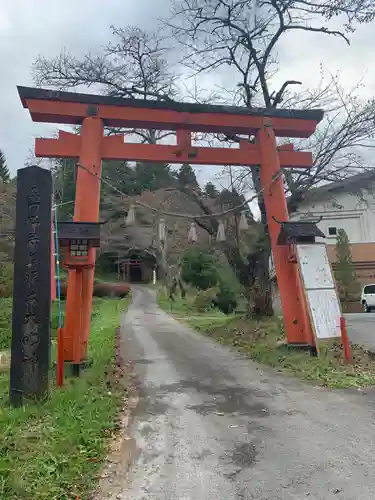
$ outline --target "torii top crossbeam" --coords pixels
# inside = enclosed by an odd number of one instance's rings
[[[103,119],[106,126],[117,127],[171,130],[181,129],[196,132],[231,133],[251,135],[256,133],[263,125],[264,117],[272,118],[272,127],[276,136],[281,137],[296,137],[305,138],[310,136],[314,133],[316,126],[323,118],[323,111],[318,109],[310,110],[293,110],[254,108],[186,103],[171,101],[159,101],[139,99],[130,99],[42,89],[18,86],[18,91],[24,107],[29,109],[33,121],[38,122],[73,124],[81,124],[86,116],[93,114]]]

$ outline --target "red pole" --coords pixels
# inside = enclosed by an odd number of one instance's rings
[[[342,343],[344,347],[344,353],[346,362],[349,363],[351,362],[351,349],[347,333],[346,319],[342,316],[340,319],[340,325],[341,333]]]
[[[261,183],[264,190],[264,202],[266,207],[269,232],[283,313],[284,322],[287,340],[289,345],[298,344],[315,346],[314,336],[304,297],[303,288],[297,265],[289,261],[290,249],[289,245],[278,245],[280,226],[273,217],[285,222],[289,219],[283,181],[280,175],[281,169],[274,130],[266,122],[263,128],[258,131],[257,140],[262,162],[260,168]]]
[[[60,327],[58,330],[57,352],[56,374],[57,384],[59,387],[63,386],[64,378],[64,358],[63,339],[63,335],[62,330]]]
[[[99,177],[101,173],[101,147],[103,135],[103,123],[101,119],[94,116],[88,116],[83,122],[81,132],[81,147],[79,161],[88,171],[77,167],[76,196],[75,194],[74,222],[97,222],[99,217],[100,185]],[[69,271],[64,329],[64,357],[65,361],[77,363],[87,359],[87,350],[92,304],[94,277],[94,268]],[[90,248],[89,253],[95,262],[96,249]]]

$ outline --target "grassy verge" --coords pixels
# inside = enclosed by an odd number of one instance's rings
[[[183,299],[178,296],[175,297],[175,301],[171,301],[163,288],[159,288],[157,295],[159,306],[164,310],[173,314],[176,319],[187,324],[193,328],[204,330],[205,327],[208,327],[213,324],[218,325],[223,325],[227,322],[229,317],[220,311],[215,309],[210,310],[205,313],[199,313],[193,305],[194,296],[188,295]]]
[[[11,336],[11,330],[12,298],[0,298],[0,351],[4,350],[9,348]]]
[[[12,298],[0,298],[0,351],[4,351],[10,349],[11,337],[12,311]],[[52,335],[56,335],[58,326],[58,314],[57,301],[52,305],[51,320]],[[65,303],[63,300],[61,303],[61,310],[64,315]]]
[[[123,386],[116,382],[113,369],[115,336],[114,331],[119,326],[119,314],[127,305],[127,300],[96,299],[90,340],[89,355],[94,364],[77,379],[67,378],[62,389],[53,388],[50,399],[42,406],[30,405],[22,409],[11,409],[7,406],[9,378],[7,373],[0,376],[0,499],[15,500],[64,500],[89,499],[89,493],[96,485],[98,472],[105,456],[107,443],[116,428],[116,417],[124,392]]]
[[[181,314],[183,315],[189,312],[192,312],[193,308],[192,306],[193,298],[188,294],[185,299],[181,299],[179,296],[176,296],[174,301],[170,300],[163,286],[159,285],[157,293],[157,297],[158,303],[162,309],[172,312],[176,314]]]
[[[159,292],[158,297],[159,305],[164,309],[171,312],[176,319],[211,337],[221,344],[235,348],[250,358],[261,363],[274,367],[277,371],[296,376],[314,384],[334,388],[365,387],[375,385],[375,361],[369,352],[357,345],[352,345],[353,362],[349,365],[345,364],[342,346],[339,341],[330,341],[320,344],[321,354],[319,358],[313,358],[309,354],[298,350],[288,349],[283,345],[284,335],[281,321],[276,318],[269,318],[261,321],[245,319],[235,316],[226,316],[219,312],[209,312],[202,314],[194,313],[191,307],[191,299],[177,299],[171,310],[168,298],[163,292]]]

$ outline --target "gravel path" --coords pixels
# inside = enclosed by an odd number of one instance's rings
[[[134,360],[136,373],[140,383],[140,400],[130,430],[138,449],[129,473],[124,472],[120,487],[121,492],[112,498],[127,500],[227,500],[235,499],[280,500],[369,500],[375,498],[374,440],[375,435],[373,393],[335,392],[308,386],[263,367],[181,325],[157,307],[153,291],[136,286],[133,291],[133,302],[122,321],[122,348],[126,358]]]

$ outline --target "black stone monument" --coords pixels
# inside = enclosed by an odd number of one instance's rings
[[[51,297],[51,231],[52,177],[50,171],[36,166],[32,166],[17,170],[16,222],[15,238],[13,307],[10,380],[10,402],[12,406],[21,406],[25,400],[41,401],[48,395],[49,389]]]

